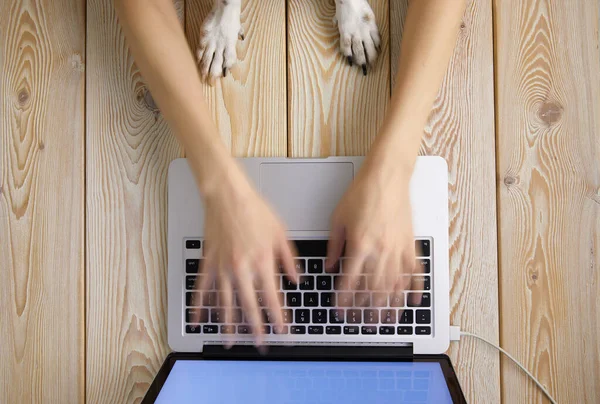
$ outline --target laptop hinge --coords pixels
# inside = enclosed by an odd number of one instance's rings
[[[254,347],[249,345],[235,345],[228,350],[222,345],[205,345],[203,349],[203,357],[206,359],[273,359],[324,360],[388,360],[392,361],[399,360],[412,360],[413,356],[413,346],[335,346],[297,345],[293,346],[279,345],[270,345],[263,354]]]

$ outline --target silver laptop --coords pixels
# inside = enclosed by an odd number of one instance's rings
[[[336,275],[324,271],[324,266],[331,213],[361,167],[363,157],[332,157],[323,159],[243,158],[238,161],[257,188],[275,209],[287,226],[289,239],[295,241],[298,251],[297,263],[304,270],[298,286],[288,281],[284,275],[280,276],[280,291],[284,296],[284,313],[285,329],[275,333],[268,324],[265,328],[265,342],[274,345],[394,345],[410,347],[413,354],[442,354],[449,347],[448,171],[445,160],[438,157],[419,157],[411,180],[410,193],[413,210],[413,227],[419,254],[417,262],[424,272],[415,276],[423,277],[423,298],[419,307],[411,307],[408,297],[409,292],[385,299],[372,296],[369,307],[356,307],[348,293],[343,296],[334,289]],[[203,352],[203,347],[218,345],[226,339],[237,344],[249,344],[253,342],[249,327],[241,315],[239,324],[223,324],[223,310],[219,306],[217,291],[201,291],[208,295],[198,298],[194,287],[203,258],[204,236],[204,212],[196,184],[186,160],[178,159],[170,164],[168,178],[168,341],[172,350],[179,352]],[[206,310],[202,323],[190,323],[194,310]],[[359,290],[355,293],[377,293]],[[343,271],[344,259],[338,269]]]

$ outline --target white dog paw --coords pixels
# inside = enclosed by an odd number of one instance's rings
[[[363,74],[367,75],[367,65],[373,65],[378,55],[381,41],[378,29],[375,20],[375,16],[367,0],[336,0],[336,13],[335,20],[337,23],[340,35],[340,49],[350,65],[355,64],[362,68]]]
[[[241,6],[241,0],[215,0],[213,8],[205,20],[202,27],[202,35],[198,49],[196,54],[201,73],[204,78],[212,79],[225,76],[237,60],[236,47],[238,37],[243,40],[244,36],[241,26],[240,20]]]

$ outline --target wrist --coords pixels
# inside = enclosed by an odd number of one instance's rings
[[[217,151],[200,155],[192,153],[188,154],[188,161],[193,172],[202,198],[205,202],[237,194],[246,192],[250,190],[250,186],[243,172],[234,159],[226,152]]]

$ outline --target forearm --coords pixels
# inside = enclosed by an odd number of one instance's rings
[[[372,148],[372,153],[378,158],[386,157],[397,162],[401,161],[411,173],[417,156],[425,125],[447,69],[449,61],[453,53],[466,2],[465,0],[414,0],[410,2],[406,19],[397,76],[392,98],[379,135]]]
[[[228,151],[223,143],[213,122],[203,95],[201,84],[193,57],[188,46],[184,33],[171,0],[114,0],[119,19],[136,63],[152,93],[154,99],[185,150],[198,182],[201,193],[208,194],[222,181],[224,176],[231,175],[231,171],[235,171],[233,161]]]

